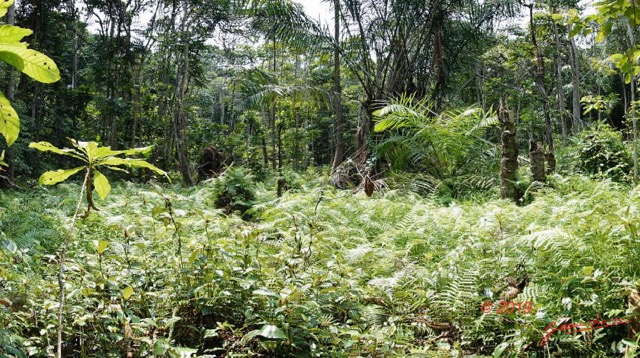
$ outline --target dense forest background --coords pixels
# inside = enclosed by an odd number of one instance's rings
[[[639,8],[634,0],[606,0],[587,5],[570,1],[476,0],[326,0],[331,18],[320,24],[292,0],[108,0],[58,1],[0,0],[0,83],[0,323],[0,358],[9,357],[501,357],[637,357],[640,344],[640,239],[638,235],[638,77],[640,73]]]
[[[233,1],[203,2],[199,1],[19,1],[13,10],[16,24],[35,31],[26,41],[53,59],[61,70],[61,80],[53,85],[41,84],[7,70],[5,84],[21,119],[21,134],[16,144],[7,149],[8,177],[35,178],[43,171],[62,164],[28,149],[28,142],[46,140],[59,147],[68,146],[67,138],[96,141],[115,149],[154,145],[149,161],[165,170],[178,173],[187,186],[198,180],[199,160],[208,146],[214,148],[223,165],[244,165],[259,173],[289,169],[300,171],[319,165],[335,169],[349,158],[372,176],[391,171],[418,173],[422,183],[449,189],[456,195],[475,188],[486,189],[497,182],[500,140],[498,110],[511,112],[515,144],[520,153],[528,153],[530,138],[545,150],[549,173],[556,169],[555,155],[563,155],[579,136],[599,125],[613,128],[604,141],[634,139],[635,8],[628,4],[602,4],[593,15],[581,17],[577,2],[524,3],[505,1],[476,2],[338,1],[330,3],[335,15],[331,26],[321,25],[307,16],[300,5],[289,1]],[[562,158],[558,169],[575,170],[570,164],[584,164],[593,172],[610,170],[615,163],[595,164],[569,162]],[[390,123],[375,128],[375,112],[387,106]],[[630,156],[616,175],[638,177]],[[344,188],[346,178],[334,178],[334,183]],[[415,116],[407,119],[408,108]]]

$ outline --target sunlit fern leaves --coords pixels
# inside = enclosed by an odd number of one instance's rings
[[[457,266],[441,267],[439,271],[441,278],[447,282],[444,286],[439,288],[432,300],[433,307],[431,311],[434,316],[446,321],[455,320],[460,324],[468,324],[478,310],[479,294],[478,277],[479,273],[476,268],[472,266],[468,268],[462,268]]]

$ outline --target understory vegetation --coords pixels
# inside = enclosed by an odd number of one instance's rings
[[[4,0],[0,2],[0,358],[225,357],[640,357],[639,213],[640,181],[638,120],[640,72],[640,10],[634,0],[573,1],[301,0],[66,0]]]
[[[637,205],[640,191],[608,180],[597,181],[581,176],[552,176],[544,187],[536,187],[531,204],[519,207],[509,201],[492,199],[455,200],[445,207],[432,197],[420,197],[408,190],[389,190],[367,197],[363,192],[341,191],[325,185],[328,179],[314,170],[302,175],[288,175],[296,188],[277,198],[272,181],[256,184],[248,222],[226,208],[215,209],[221,195],[227,195],[224,175],[193,188],[125,183],[114,185],[111,195],[97,205],[102,209],[79,221],[67,253],[64,356],[124,357],[129,356],[282,356],[426,356],[611,356],[636,347],[637,341],[628,337],[625,324],[582,333],[556,332],[545,345],[539,346],[548,325],[570,316],[573,323],[626,316],[628,293],[637,286],[639,250]],[[58,301],[56,251],[66,232],[80,187],[76,182],[22,192],[0,192],[0,230],[4,247],[0,252],[0,356],[48,356],[54,353]],[[524,280],[513,302],[534,302],[531,313],[481,313],[484,301],[498,302]],[[234,172],[231,181],[241,185],[240,172]]]

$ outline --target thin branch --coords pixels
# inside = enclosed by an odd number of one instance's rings
[[[63,316],[65,299],[64,276],[64,266],[66,257],[67,247],[72,237],[79,212],[80,212],[85,189],[89,179],[90,170],[87,168],[83,184],[82,184],[75,211],[69,228],[68,229],[67,235],[61,246],[60,253],[58,277],[59,295],[58,321],[57,332],[57,358],[62,358],[62,338]]]

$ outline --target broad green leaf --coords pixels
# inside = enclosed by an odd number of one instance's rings
[[[153,148],[153,144],[152,146],[134,148],[123,150],[122,151],[125,155],[129,155],[140,154],[145,155],[150,154]]]
[[[107,178],[101,173],[95,170],[94,175],[94,187],[100,198],[101,199],[105,199],[109,193],[111,189],[110,183],[109,182]]]
[[[381,132],[392,129],[397,129],[402,128],[407,126],[407,125],[406,121],[405,121],[400,118],[387,118],[379,121],[378,121],[374,127],[374,132]]]
[[[54,171],[49,171],[42,174],[39,179],[39,182],[44,185],[53,185],[63,181],[75,174],[84,169],[84,167],[76,167],[78,168],[63,170],[65,169],[61,169]]]
[[[95,164],[96,157],[98,150],[98,143],[92,141],[90,142],[82,141],[78,141],[73,145],[76,145],[78,149],[85,153],[87,157],[90,164]],[[74,141],[71,142],[74,143]]]
[[[4,95],[0,92],[0,133],[4,136],[6,141],[9,146],[13,144],[17,138],[19,134],[20,129],[20,125],[18,115]]]
[[[121,158],[111,157],[99,162],[99,165],[116,166],[125,165],[136,168],[146,168],[151,170],[157,173],[168,177],[166,172],[145,161],[141,159],[127,158]]]
[[[21,41],[23,37],[31,35],[33,32],[32,30],[10,25],[2,25],[0,28],[0,43],[6,43],[17,42]]]
[[[110,243],[106,240],[99,240],[97,241],[96,242],[96,250],[99,255],[100,255],[108,248],[109,244]]]
[[[115,171],[121,171],[119,172],[130,173],[127,170],[120,168],[112,166],[105,166],[108,168]]]
[[[53,60],[40,52],[26,48],[21,43],[0,43],[0,58],[37,81],[44,83],[54,83],[60,79],[60,72]]]
[[[40,151],[45,152],[49,151],[57,154],[69,156],[73,157],[86,162],[86,159],[78,155],[76,150],[72,149],[65,148],[61,149],[56,147],[50,143],[45,141],[39,142],[32,142],[29,144],[29,148],[34,148]]]
[[[286,339],[287,337],[283,330],[280,328],[274,325],[265,325],[260,329],[258,330],[257,335],[261,336],[268,339]]]
[[[3,0],[5,1],[0,1],[0,17],[6,15],[7,12],[11,5],[13,5],[15,0]]]
[[[130,286],[129,286],[122,290],[122,297],[126,300],[127,300],[133,295],[134,291],[134,289]]]
[[[626,59],[624,55],[620,53],[611,54],[609,58],[611,62],[617,65],[619,63]]]

